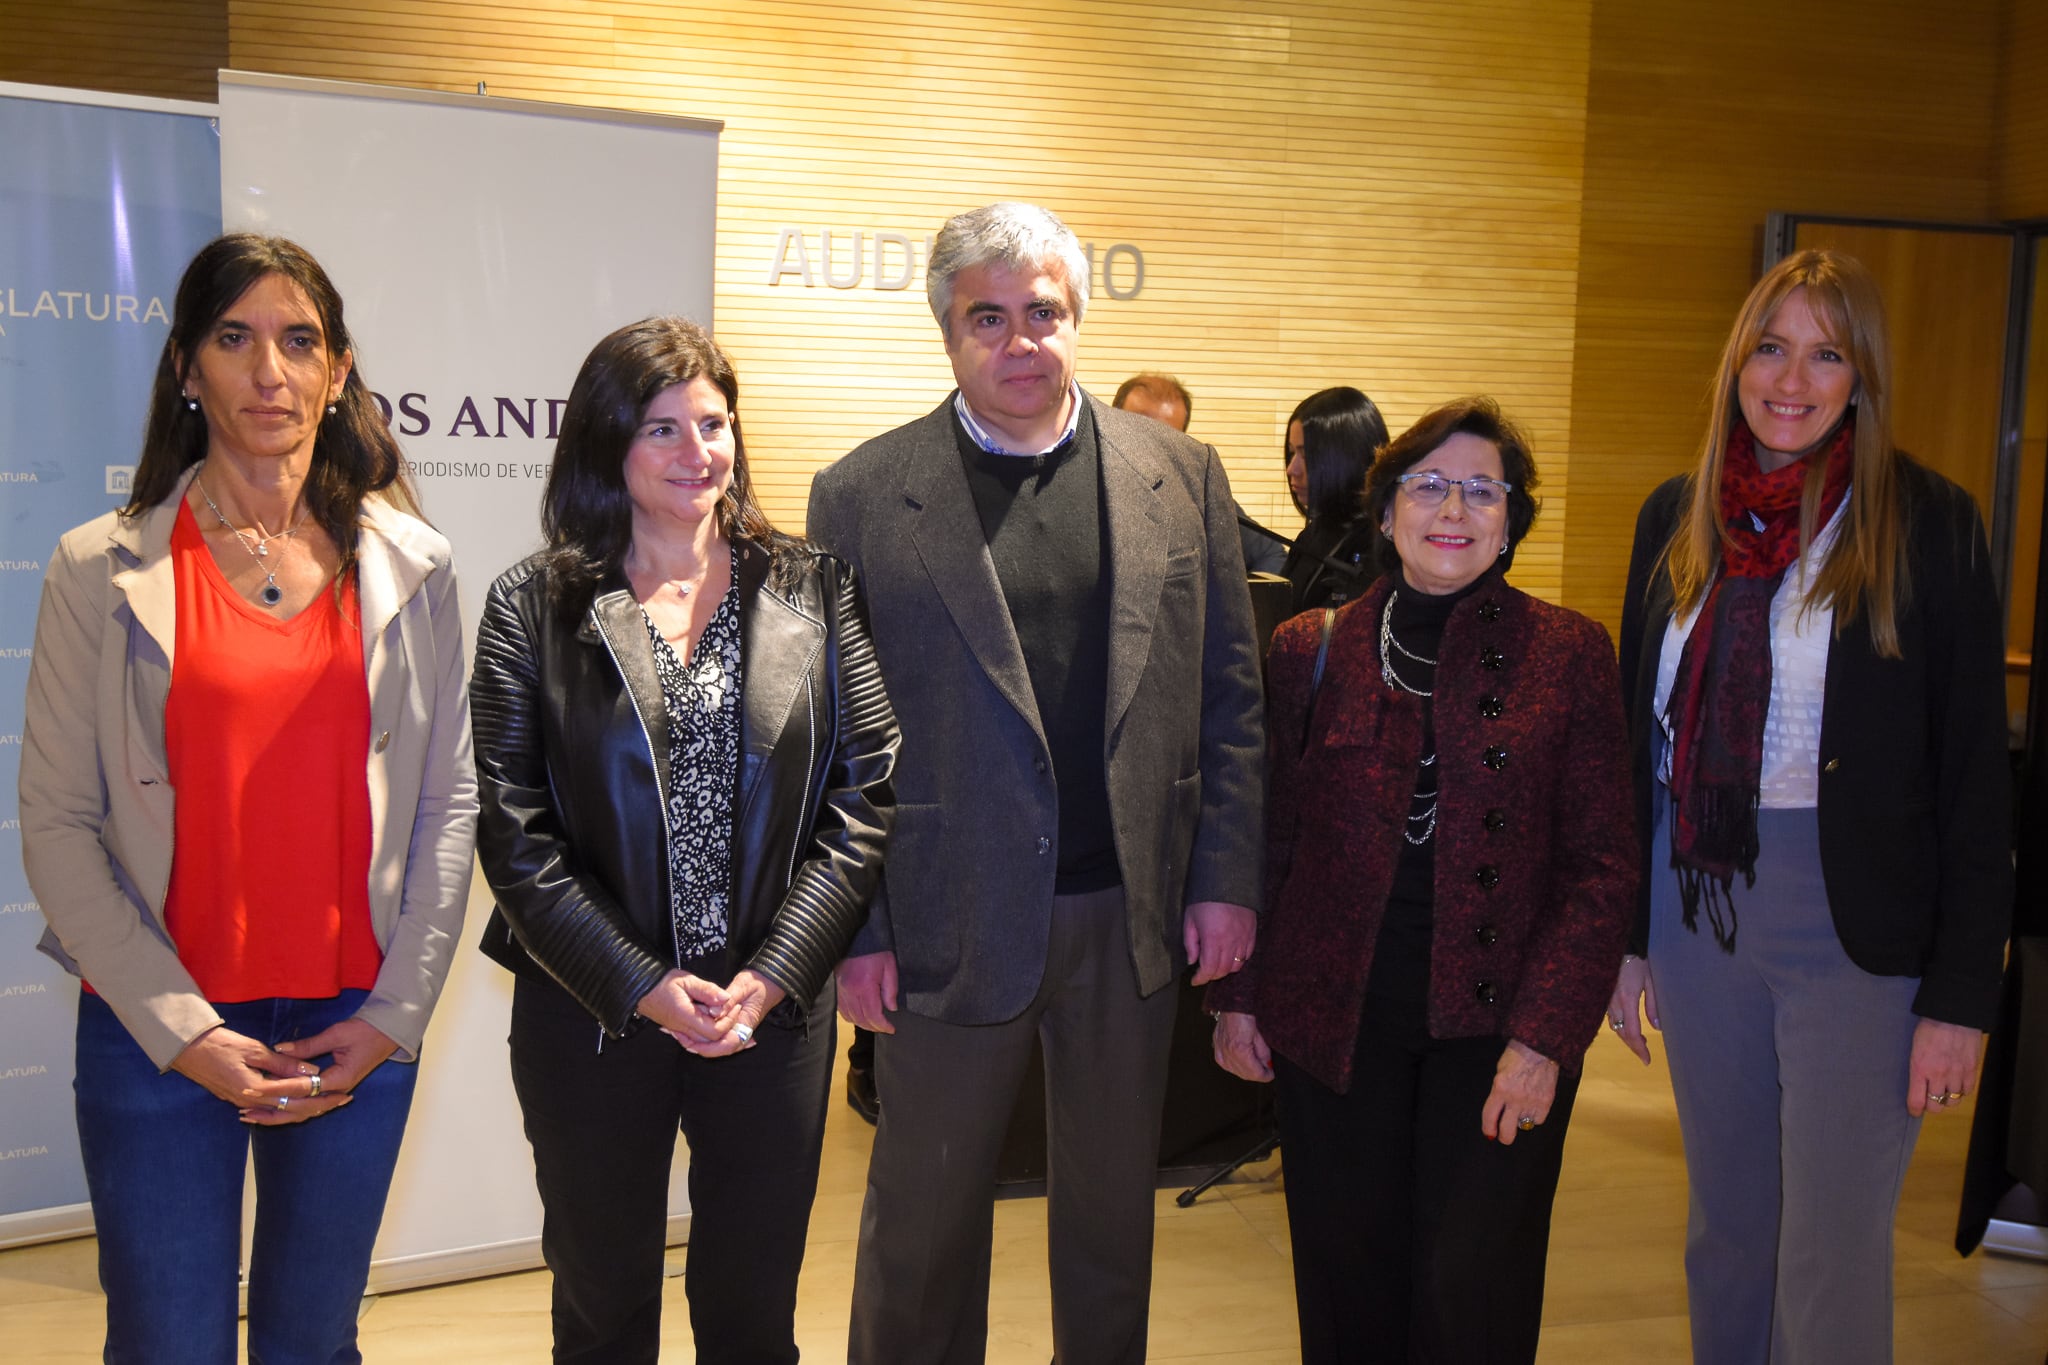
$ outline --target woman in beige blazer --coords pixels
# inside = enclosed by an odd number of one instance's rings
[[[251,1358],[359,1362],[353,1323],[413,1087],[414,1060],[453,950],[465,905],[476,807],[455,584],[447,542],[415,515],[400,453],[354,363],[339,296],[320,265],[292,242],[240,233],[210,243],[186,270],[161,358],[131,503],[64,535],[49,564],[35,638],[19,781],[24,864],[50,929],[42,946],[82,979],[76,1093],[81,1142],[108,1300],[108,1360],[234,1360],[243,1172],[253,1138],[259,1207],[248,1283]]]

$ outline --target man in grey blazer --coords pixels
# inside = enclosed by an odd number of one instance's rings
[[[1214,449],[1086,395],[1074,381],[1075,337],[1088,300],[1088,263],[1074,235],[1041,207],[999,203],[948,220],[928,260],[928,293],[959,388],[930,415],[866,443],[816,477],[808,533],[856,568],[904,741],[883,887],[839,977],[841,1013],[879,1034],[875,1075],[883,1099],[861,1224],[848,1357],[858,1365],[978,1362],[985,1357],[993,1195],[998,1154],[1034,1036],[1043,1042],[1047,1074],[1049,1235],[1056,1359],[1070,1365],[1144,1360],[1156,1157],[1177,972],[1193,962],[1198,983],[1237,970],[1254,947],[1263,826],[1262,723],[1256,643],[1230,494]]]

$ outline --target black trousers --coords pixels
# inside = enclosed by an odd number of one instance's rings
[[[544,1208],[543,1253],[553,1275],[554,1360],[565,1365],[618,1365],[658,1361],[670,1169],[679,1128],[688,1144],[691,1227],[685,1283],[697,1360],[705,1365],[780,1365],[798,1360],[792,1325],[809,1215],[816,1189],[835,1037],[830,986],[812,1008],[810,1032],[764,1023],[753,1048],[717,1060],[693,1057],[653,1026],[599,1048],[600,1027],[563,989],[521,978],[515,988],[510,1037],[511,1067]]]
[[[1551,1208],[1578,1077],[1561,1075],[1548,1121],[1505,1146],[1483,1137],[1479,1117],[1506,1040],[1495,1037],[1435,1041],[1428,1036],[1425,1004],[1369,995],[1361,1024],[1351,1089],[1341,1096],[1279,1056],[1274,1061],[1303,1365],[1405,1362],[1433,1365],[1525,1365],[1535,1358],[1540,1327]]]

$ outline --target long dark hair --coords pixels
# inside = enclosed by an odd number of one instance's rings
[[[355,350],[344,320],[342,299],[326,272],[308,251],[285,238],[251,233],[223,234],[200,250],[185,270],[177,290],[171,323],[154,380],[143,444],[124,519],[135,520],[170,498],[182,473],[205,458],[210,440],[206,420],[183,399],[185,374],[212,328],[250,288],[267,276],[279,276],[299,286],[320,319],[329,364],[338,365]],[[334,410],[320,421],[304,492],[308,513],[337,546],[344,575],[355,561],[360,510],[366,497],[378,493],[403,511],[418,515],[418,502],[405,474],[402,453],[372,397],[359,364],[352,364]]]
[[[769,550],[778,568],[785,567],[786,551],[800,543],[775,531],[754,496],[738,414],[738,380],[731,362],[703,328],[682,317],[658,315],[621,327],[598,342],[582,364],[568,397],[543,498],[542,520],[550,593],[557,607],[572,616],[586,609],[600,581],[620,567],[632,541],[632,504],[623,465],[646,409],[658,393],[703,377],[723,394],[731,411],[735,452],[731,482],[716,508],[719,528],[728,540],[753,540]]]
[[[1312,520],[1350,521],[1363,514],[1362,494],[1376,451],[1390,439],[1387,426],[1375,403],[1356,387],[1342,386],[1323,389],[1300,402],[1290,416],[1288,426],[1299,421],[1303,428],[1303,455],[1306,473],[1305,513]],[[1285,460],[1292,460],[1282,444]]]

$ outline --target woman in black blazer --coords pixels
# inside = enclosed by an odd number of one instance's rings
[[[2012,893],[2000,610],[1981,521],[1966,492],[1891,446],[1886,329],[1875,283],[1853,257],[1809,249],[1780,262],[1750,293],[1723,353],[1697,469],[1652,493],[1637,526],[1620,647],[1646,876],[1635,931],[1610,1010],[1610,1026],[1648,1063],[1639,1010],[1665,1035],[1692,1188],[1687,1258],[1695,1362],[1890,1360],[1892,1220],[1921,1115],[1946,1113],[1968,1093],[1997,997]]]

